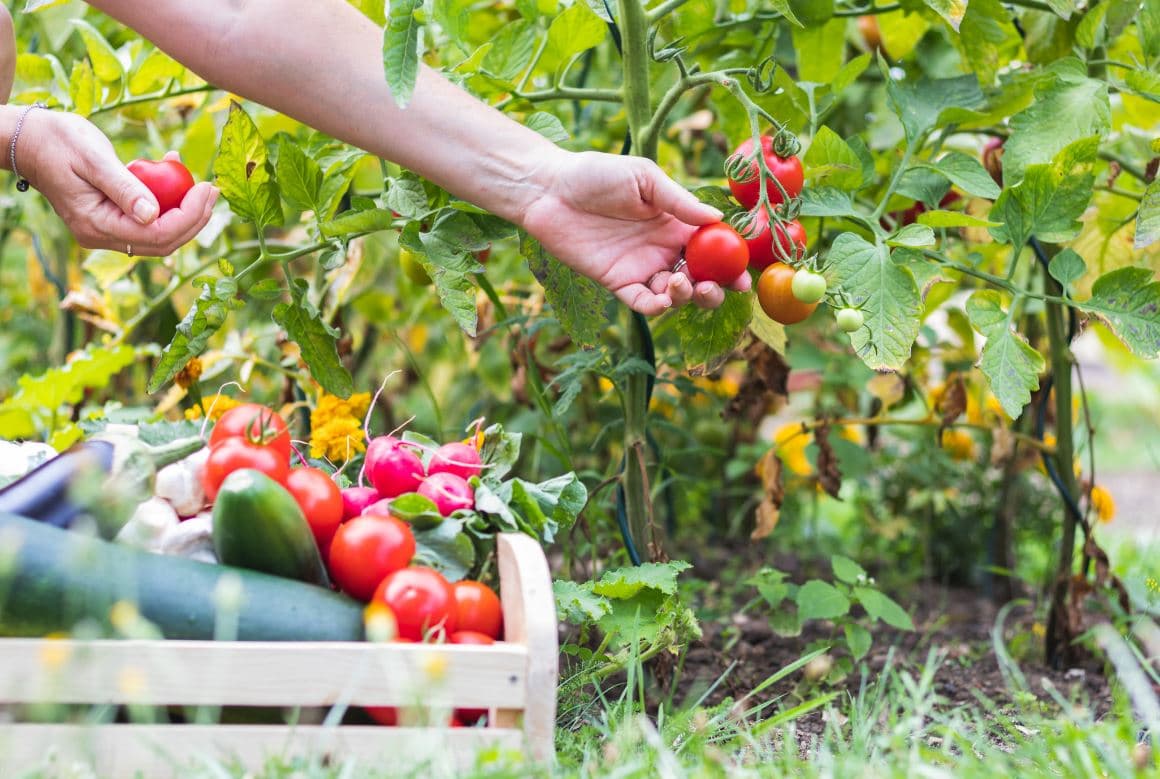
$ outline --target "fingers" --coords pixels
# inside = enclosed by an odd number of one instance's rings
[[[218,196],[218,190],[206,181],[194,186],[186,195],[180,207],[167,212],[148,225],[140,225],[132,217],[120,212],[114,204],[108,204],[109,208],[97,216],[96,228],[102,239],[86,248],[107,248],[124,252],[131,246],[134,254],[144,256],[166,256],[194,238],[210,219],[213,206]]]
[[[129,171],[113,153],[110,145],[108,154],[93,154],[88,161],[88,173],[86,177],[91,185],[102,192],[126,214],[131,216],[140,225],[149,225],[159,215],[159,207],[156,199],[146,186]]]
[[[697,197],[670,178],[656,164],[650,163],[641,170],[641,188],[643,196],[660,210],[670,214],[689,225],[701,225],[720,221],[723,216],[721,211],[700,201]]]
[[[712,282],[698,282],[694,287],[692,299],[694,304],[702,308],[718,308],[724,301],[724,290],[718,285]]]
[[[659,294],[654,292],[642,283],[633,283],[615,290],[615,296],[633,310],[646,316],[655,316],[672,307],[673,300],[666,294]]]

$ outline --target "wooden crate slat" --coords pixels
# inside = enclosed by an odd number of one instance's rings
[[[347,642],[323,643],[153,641],[0,639],[0,702],[123,703],[277,706],[323,706],[338,703],[388,705],[415,704],[523,708],[526,701],[527,649],[522,645],[502,643],[491,646],[381,645]]]
[[[422,775],[437,776],[473,766],[478,751],[487,747],[520,749],[524,740],[520,730],[468,728],[446,729],[413,728],[234,725],[55,725],[21,724],[5,726],[0,732],[0,776],[10,776],[9,771],[25,771],[45,765],[46,760],[55,759],[57,766],[68,766],[75,760],[91,766],[104,779],[127,779],[137,774],[154,779],[181,776],[180,769],[214,760],[224,762],[234,758],[247,766],[259,767],[271,757],[327,757],[332,760],[355,759],[368,769],[403,771],[407,766],[421,767],[424,760],[432,761]]]

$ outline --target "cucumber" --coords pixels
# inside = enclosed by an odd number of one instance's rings
[[[224,480],[216,497],[213,512],[213,540],[218,559],[223,563],[326,586],[329,582],[313,533],[295,498],[282,486],[261,472],[253,469],[241,469],[229,474]]]
[[[243,641],[358,641],[363,639],[363,606],[352,599],[316,586],[242,569],[144,552],[52,527],[43,523],[11,515],[0,515],[0,636],[42,636],[49,633],[70,631],[82,620],[92,620],[108,629],[110,608],[120,600],[135,603],[140,613],[170,639],[213,640],[217,615],[214,592],[223,576],[236,576],[242,587],[236,621],[236,639]]]

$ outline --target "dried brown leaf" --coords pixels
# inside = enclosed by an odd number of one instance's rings
[[[961,374],[953,373],[946,381],[943,392],[939,397],[936,406],[936,411],[941,418],[940,435],[942,431],[964,413],[967,407],[967,399],[966,388]]]
[[[761,481],[763,497],[755,512],[755,527],[751,534],[751,539],[756,541],[769,536],[774,531],[779,519],[780,507],[784,500],[784,487],[782,483],[782,464],[774,449],[770,449],[758,462],[756,470]]]
[[[815,429],[815,443],[818,447],[817,466],[818,482],[826,493],[833,497],[837,498],[841,486],[842,478],[837,459],[829,440],[830,425],[826,420],[821,425]]]
[[[755,425],[764,416],[769,405],[777,396],[784,397],[787,393],[789,366],[780,355],[761,340],[755,339],[745,347],[742,355],[747,363],[747,371],[739,386],[737,393],[726,405],[723,413],[724,419],[741,419]]]

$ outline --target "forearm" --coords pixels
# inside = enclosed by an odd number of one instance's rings
[[[16,55],[14,30],[11,17],[5,6],[0,5],[0,104],[7,103],[14,83]]]
[[[536,174],[544,160],[557,151],[551,142],[485,105],[426,67],[422,68],[412,99],[405,109],[398,109],[382,74],[382,31],[344,0],[210,0],[197,4],[176,0],[142,3],[137,0],[93,0],[91,4],[129,25],[211,83],[271,107],[331,135],[418,172],[455,195],[518,223],[526,206],[535,201],[543,187]]]

